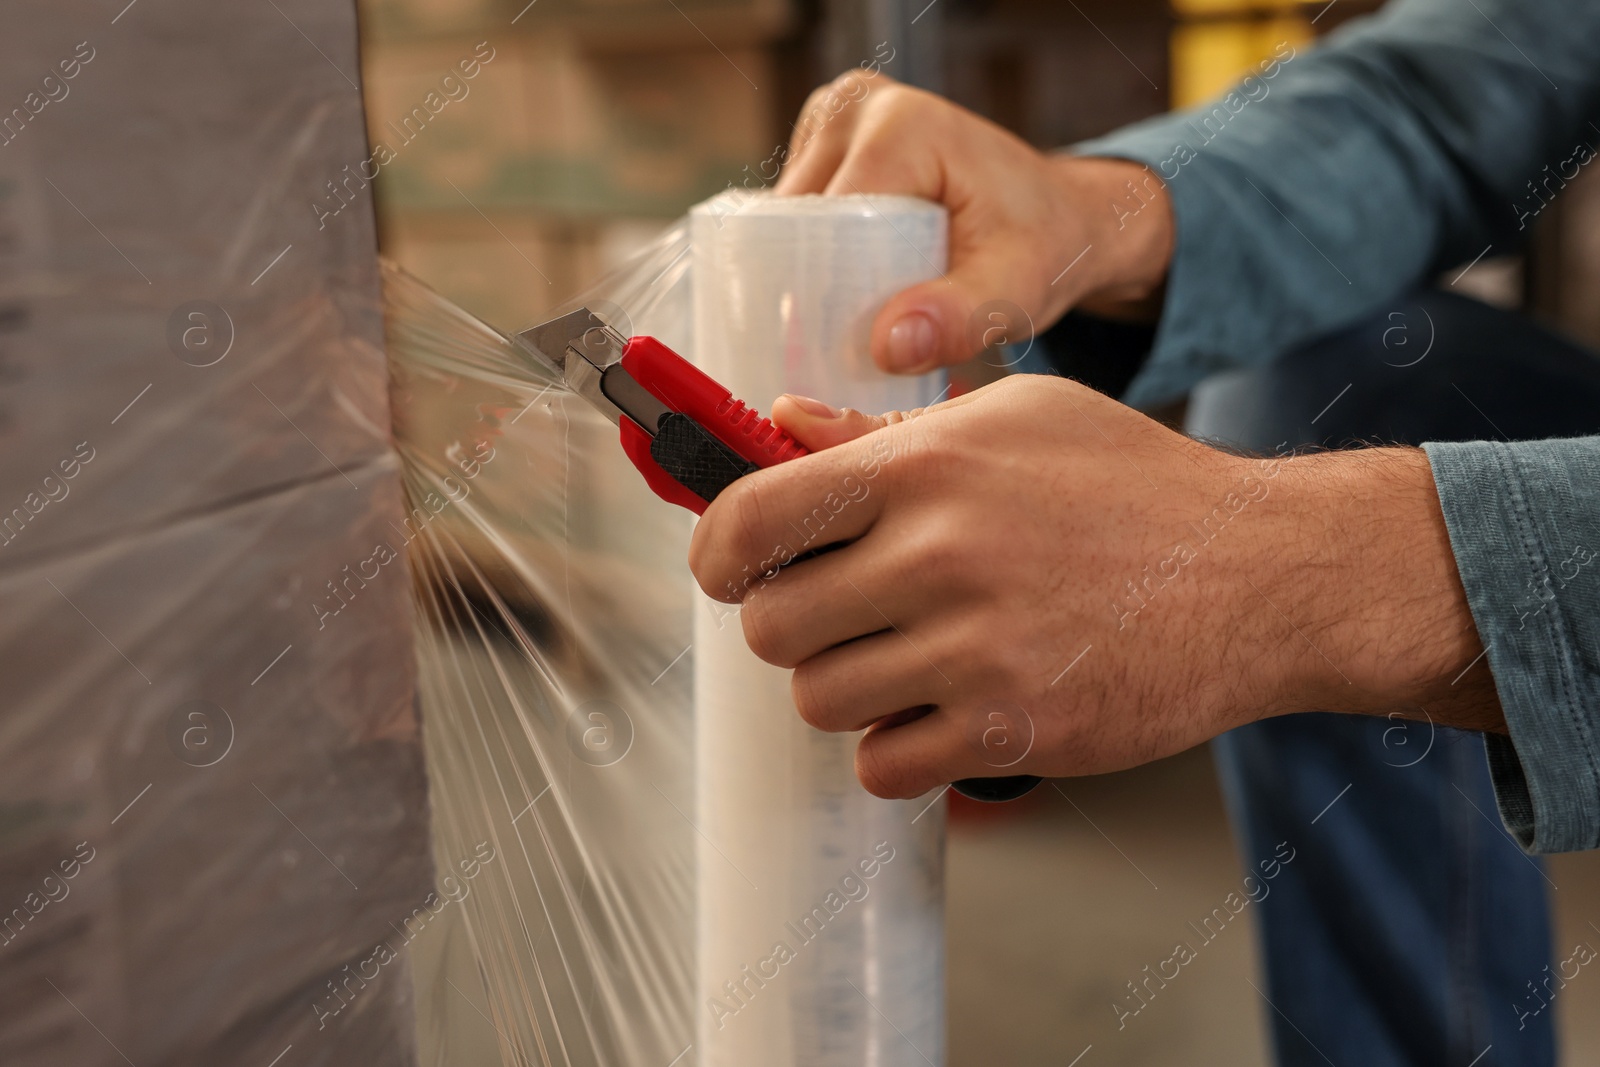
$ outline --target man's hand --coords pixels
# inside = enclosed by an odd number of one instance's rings
[[[962,777],[1023,773],[1057,776],[1110,771],[1178,752],[1239,724],[1269,715],[1315,709],[1430,716],[1438,723],[1504,730],[1488,670],[1480,663],[1463,674],[1481,650],[1456,572],[1428,463],[1417,449],[1387,449],[1266,459],[1230,455],[1189,439],[1091,390],[1059,378],[1017,376],[922,412],[874,417],[785,396],[773,416],[815,453],[742,478],[711,504],[693,535],[690,565],[707,595],[738,604],[746,639],[759,657],[794,670],[794,701],[806,722],[829,732],[868,729],[858,748],[857,774],[869,792],[905,798]]]
[[[1145,166],[1118,160],[1045,155],[999,127],[935,95],[898,84],[886,76],[851,71],[809,98],[776,190],[779,194],[903,194],[940,202],[950,210],[949,269],[945,277],[906,290],[887,302],[873,324],[870,346],[876,363],[889,372],[918,373],[971,358],[984,344],[970,326],[975,310],[997,298],[1020,306],[1040,332],[1075,305],[1106,311],[1150,299],[1162,286],[1173,247],[1173,222],[1164,187]]]

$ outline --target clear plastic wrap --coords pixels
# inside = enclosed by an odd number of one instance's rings
[[[498,858],[457,889],[426,944],[432,960],[417,964],[419,1027],[423,1063],[667,1064],[688,1046],[688,998],[692,980],[692,729],[689,673],[684,664],[666,670],[689,642],[688,515],[655,499],[618,447],[615,428],[496,334],[391,268],[387,272],[396,435],[414,515],[430,516],[409,548],[419,614],[419,686],[434,813],[434,853],[442,873],[487,840]],[[473,1035],[499,1057],[477,1059],[468,1048]],[[649,298],[629,301],[647,319]]]
[[[890,803],[867,796],[851,773],[852,739],[809,732],[793,713],[785,674],[753,660],[734,620],[695,589],[685,563],[692,516],[653,497],[618,445],[616,429],[503,337],[390,267],[386,280],[396,436],[412,511],[406,523],[419,625],[419,685],[442,907],[414,951],[423,1063],[792,1067],[942,1063],[942,802]],[[927,403],[937,387],[884,379],[865,358],[865,330],[873,305],[943,262],[943,214],[918,202],[802,201],[809,219],[744,200],[714,201],[580,300],[625,331],[657,336],[763,407],[786,387],[865,408]],[[463,865],[485,841],[495,860]]]

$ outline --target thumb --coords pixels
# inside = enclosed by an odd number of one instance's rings
[[[772,421],[812,452],[819,451],[849,442],[903,418],[897,413],[891,416],[871,415],[851,409],[836,409],[819,400],[785,393],[774,402],[771,414]]]
[[[819,400],[793,394],[783,394],[773,404],[771,421],[811,451],[820,451],[853,441],[877,430],[936,412],[941,412],[976,401],[985,392],[986,387],[950,398],[926,407],[875,415],[848,408],[836,409]]]
[[[1024,305],[1033,303],[1031,286],[1022,284],[1003,264],[987,262],[978,255],[953,268],[944,276],[910,287],[891,298],[876,317],[871,334],[870,350],[877,365],[888,373],[915,374],[968,360],[987,346],[995,327],[989,320],[975,325],[975,316],[984,308],[1003,307],[1003,341],[1022,342],[1032,336],[1033,323],[1027,312],[1008,301],[993,301],[996,294],[1014,294]]]

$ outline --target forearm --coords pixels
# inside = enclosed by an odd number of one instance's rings
[[[1600,567],[1600,437],[1513,443],[1483,442],[1322,454],[1285,460],[1277,476],[1285,492],[1250,533],[1233,546],[1231,572],[1263,602],[1247,638],[1262,656],[1269,715],[1319,709],[1379,715],[1394,713],[1485,733],[1499,810],[1520,843],[1536,852],[1600,848]]]
[[[1239,578],[1256,602],[1268,645],[1274,632],[1284,636],[1275,657],[1281,675],[1282,711],[1330,710],[1377,715],[1396,714],[1465,729],[1505,733],[1505,722],[1458,569],[1427,456],[1418,448],[1382,448],[1309,455],[1283,460],[1279,474],[1287,491],[1266,515],[1247,547],[1255,563],[1241,562]]]

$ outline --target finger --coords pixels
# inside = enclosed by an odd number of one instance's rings
[[[821,194],[847,152],[854,125],[851,119],[841,116],[815,129],[797,127],[792,139],[787,160],[773,188],[777,195]]]
[[[900,632],[885,630],[823,652],[799,664],[792,677],[792,694],[799,716],[812,727],[829,732],[857,731],[908,709],[947,700],[951,686]]]
[[[877,487],[894,455],[894,442],[882,435],[870,437],[802,457],[742,477],[717,496],[695,527],[689,550],[690,568],[707,596],[735,603],[781,568],[807,552],[860,537],[876,521],[887,494]]]
[[[755,586],[742,600],[741,621],[748,645],[759,658],[780,667],[793,668],[824,651],[885,629],[906,625],[926,610],[924,582],[906,579],[904,566],[895,566],[895,551],[874,542],[883,540],[868,536],[843,548],[787,566],[778,575]]]
[[[863,787],[871,794],[886,799],[909,799],[960,779],[996,774],[995,769],[984,764],[968,744],[958,715],[941,706],[932,713],[905,724],[870,728],[858,744],[855,760],[856,774]]]
[[[808,97],[796,121],[785,166],[773,190],[783,196],[822,192],[846,155],[853,137],[862,105],[869,93],[884,83],[893,83],[886,76],[850,71],[816,90]]]
[[[858,109],[851,138],[822,191],[837,196],[877,194],[915,196],[942,202],[946,191],[945,172],[933,146],[938,143],[940,131],[929,126],[941,120],[942,111],[933,95],[892,82],[875,89],[870,105]]]

